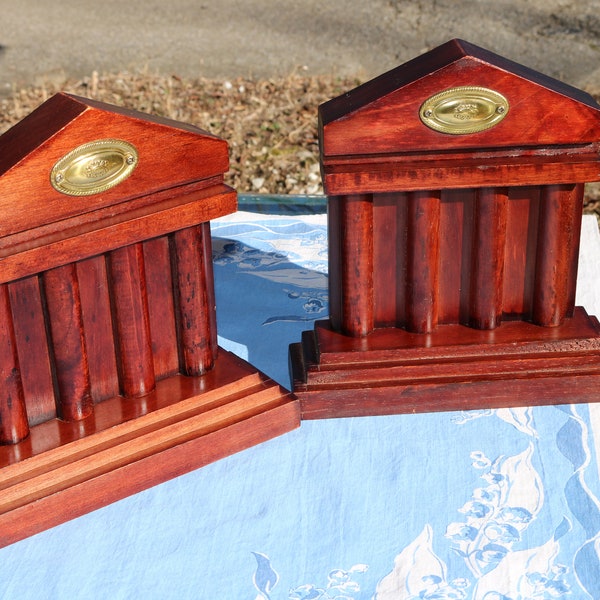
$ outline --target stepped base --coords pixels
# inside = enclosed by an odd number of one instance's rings
[[[579,306],[573,316],[558,327],[547,328],[520,321],[506,322],[493,331],[476,330],[460,325],[440,325],[432,335],[414,334],[395,328],[378,329],[364,338],[353,338],[333,331],[328,321],[317,322],[314,331],[304,332],[301,343],[290,345],[290,364],[294,394],[300,401],[302,419],[379,415],[586,402],[600,401],[600,323]]]
[[[173,376],[158,382],[155,392],[138,399],[114,398],[97,404],[93,415],[79,423],[67,423],[55,419],[33,427],[27,439],[16,445],[0,447],[0,548],[207,464],[287,432],[299,426],[299,406],[289,393],[234,355],[220,349],[215,367],[203,377]]]

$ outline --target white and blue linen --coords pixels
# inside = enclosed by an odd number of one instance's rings
[[[0,550],[0,599],[90,598],[238,600],[527,600],[600,598],[600,486],[599,469],[600,409],[595,405],[575,405],[328,420],[303,422],[300,429]],[[327,235],[325,214],[263,214],[244,211],[212,222],[219,342],[288,388],[287,348],[318,320],[327,316]],[[600,314],[600,238],[594,218],[585,216],[577,300],[593,314]]]

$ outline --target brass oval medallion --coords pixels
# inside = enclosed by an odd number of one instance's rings
[[[105,191],[119,184],[131,174],[138,162],[138,153],[134,146],[125,141],[113,139],[104,139],[87,143],[77,147],[60,159],[52,168],[50,177],[52,186],[58,191],[65,194],[76,196],[92,195]]]
[[[467,87],[454,88],[443,91],[427,99],[420,108],[420,118],[425,125],[434,130],[450,134],[469,134],[479,132],[490,128],[498,124],[507,114],[509,110],[509,104],[506,98],[496,91],[481,87]]]

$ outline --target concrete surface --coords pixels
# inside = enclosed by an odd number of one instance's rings
[[[141,70],[186,76],[220,77],[285,75],[303,66],[308,74],[348,74],[369,78],[394,67],[451,38],[460,37],[577,86],[600,86],[600,0],[423,0],[414,2],[399,0],[128,0],[54,0],[0,0],[0,93],[9,93],[12,87],[49,78],[56,80],[107,72]]]

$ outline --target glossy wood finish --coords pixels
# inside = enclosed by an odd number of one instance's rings
[[[532,321],[540,325],[547,326],[559,326],[566,317],[572,314],[574,301],[581,221],[583,186],[545,186],[540,201],[543,208],[540,214],[536,261],[536,266]]]
[[[370,196],[362,196],[358,195],[339,198],[339,214],[341,221],[341,228],[343,232],[351,231],[358,232],[356,236],[343,235],[340,237],[339,266],[341,273],[340,283],[342,304],[341,309],[343,317],[340,321],[345,332],[354,336],[366,335],[374,329],[373,300],[373,210]]]
[[[414,332],[429,333],[439,324],[460,323],[479,328],[495,328],[505,319],[523,319],[549,326],[559,324],[574,309],[577,263],[583,194],[582,185],[565,185],[560,186],[506,187],[371,194],[359,196],[334,196],[329,199],[330,244],[329,273],[331,302],[330,313],[335,327],[352,335],[364,335],[379,327],[398,326]],[[360,198],[364,223],[348,221],[346,206]],[[541,314],[541,307],[558,306],[555,321]],[[357,328],[358,313],[368,326]],[[550,209],[553,197],[557,205]]]
[[[44,272],[42,278],[49,330],[49,351],[53,361],[56,386],[56,397],[57,417],[67,421],[78,421],[90,415],[93,409],[93,401],[91,396],[89,367],[84,335],[82,311],[76,265],[70,264]]]
[[[428,155],[435,164],[444,163],[448,150],[452,151],[451,157],[461,157],[469,171],[482,170],[480,164],[471,162],[471,158],[489,157],[491,164],[501,164],[510,156],[502,149],[514,148],[513,157],[529,156],[525,163],[534,166],[541,158],[557,165],[560,160],[572,161],[574,157],[566,158],[571,153],[559,148],[551,153],[543,150],[549,146],[570,146],[596,144],[600,138],[597,117],[597,104],[589,94],[468,42],[454,39],[319,106],[321,148],[326,172],[330,163],[345,165],[344,158],[363,156],[366,162],[377,164],[406,163],[421,164],[421,153]],[[475,134],[450,136],[425,127],[418,118],[419,107],[427,99],[438,92],[460,86],[480,86],[490,88],[502,94],[508,99],[510,120],[505,119],[495,127]],[[394,171],[388,167],[382,174],[389,177]],[[362,164],[353,171],[360,173]],[[358,179],[353,187],[361,187]],[[337,191],[328,187],[330,194]],[[455,187],[452,181],[446,187]],[[418,160],[412,161],[416,153]],[[424,178],[412,176],[416,180]]]
[[[45,226],[45,233],[69,230],[77,223],[84,223],[88,218],[94,222],[99,214],[118,220],[119,215],[135,212],[143,215],[145,206],[152,215],[157,212],[155,193],[174,199],[175,206],[182,204],[184,188],[178,186],[193,185],[205,189],[212,180],[220,184],[228,167],[227,142],[193,126],[101,103],[68,94],[57,94],[0,137],[0,213],[3,217],[0,227],[0,238],[21,233],[20,241],[33,241],[38,227]],[[94,196],[64,196],[50,185],[49,174],[52,167],[59,159],[78,146],[95,140],[111,138],[131,140],[138,151],[139,162],[131,176],[117,186]]]
[[[193,228],[188,228],[175,233],[173,237],[177,276],[177,287],[179,334],[181,342],[182,372],[188,375],[200,376],[212,368],[216,359],[217,340],[216,335],[216,310],[212,277],[212,250],[209,224],[203,224]]]
[[[235,211],[237,193],[222,182],[228,165],[227,144],[197,128],[59,93],[0,138],[0,303],[0,376],[4,384],[0,396],[0,545],[4,545],[299,426],[299,406],[290,394],[239,359],[218,349],[209,220]],[[129,177],[111,189],[86,196],[68,196],[51,187],[50,172],[57,160],[82,143],[113,138],[130,143],[138,150],[138,162]]]
[[[44,311],[44,301],[40,283],[40,275],[22,279],[9,284],[9,293],[21,380],[23,387],[29,425],[33,426],[57,416],[57,411],[52,361],[51,357]]]
[[[299,423],[299,408],[286,391],[238,358],[222,350],[214,368],[202,378],[175,376],[161,380],[150,394],[134,399],[112,398],[98,405],[92,416],[77,423],[51,420],[33,428],[30,435],[20,444],[0,447],[0,462],[3,466],[0,484],[0,547],[4,546],[179,475],[289,431],[292,423]]]
[[[440,263],[440,194],[418,191],[409,193],[407,199],[407,237],[406,300],[406,330],[421,333],[428,333],[434,330],[438,324]]]
[[[477,329],[493,329],[500,324],[503,312],[502,293],[504,286],[504,266],[508,205],[508,193],[505,189],[489,188],[479,188],[477,192],[474,209],[471,257],[471,278],[469,292],[469,309],[468,324]]]
[[[328,321],[318,322],[314,331],[306,332],[301,343],[292,345],[290,350],[294,393],[300,400],[303,419],[395,414],[529,405],[595,402],[599,400],[600,368],[600,326],[596,318],[588,316],[584,309],[580,308],[560,327],[540,327],[524,321],[507,322],[493,330],[481,330],[461,325],[441,325],[431,334],[412,333],[400,328],[381,328],[362,338],[351,338],[331,329]]]
[[[494,386],[493,397],[503,405],[562,401],[566,395],[553,396],[551,389],[563,377],[578,377],[572,401],[591,400],[600,372],[597,322],[579,318],[573,322],[584,182],[597,180],[600,169],[600,107],[586,94],[461,40],[454,40],[319,107],[322,176],[328,196],[330,311],[330,322],[303,336],[302,344],[292,346],[290,358],[295,390],[306,418],[405,412],[404,397],[411,394],[411,410],[435,410],[492,405],[482,390]],[[492,127],[473,133],[443,133],[425,125],[418,113],[432,96],[449,88],[488,88],[508,99],[507,114]],[[398,333],[406,346],[401,359],[395,346],[390,347],[393,365],[370,347],[374,339],[392,342]],[[529,344],[554,337],[562,343],[554,348],[556,359],[544,361],[542,349],[533,362]],[[424,346],[433,352],[418,370],[408,366],[410,349],[419,357]],[[350,220],[346,208],[360,198],[361,210]],[[347,308],[358,306],[367,326],[357,327],[355,313]],[[518,392],[511,392],[511,368],[519,382]],[[360,387],[373,391],[378,400],[372,403]],[[449,386],[462,390],[449,400]],[[429,385],[436,377],[445,382],[443,387]],[[581,348],[581,357],[573,358],[571,347]],[[523,393],[530,378],[534,393]],[[489,387],[470,385],[488,379]],[[473,354],[462,352],[474,343]],[[513,346],[504,335],[515,335]],[[463,357],[457,362],[449,358],[455,354]]]
[[[0,285],[0,335],[4,343],[0,345],[0,377],[3,392],[0,396],[0,444],[15,444],[27,437],[29,430],[18,356],[16,350],[16,343],[7,285]]]
[[[146,395],[155,388],[155,376],[152,355],[152,337],[150,326],[144,262],[142,245],[138,243],[112,251],[108,255],[109,275],[111,283],[112,302],[114,311],[113,326],[115,332],[116,350],[120,372],[121,394],[126,397],[134,397]]]

